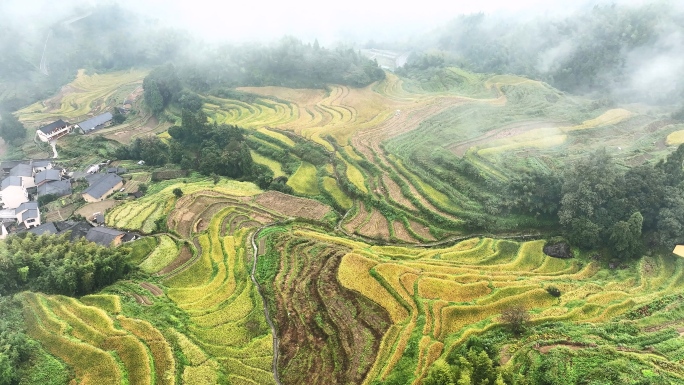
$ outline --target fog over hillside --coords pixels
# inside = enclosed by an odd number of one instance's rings
[[[440,56],[438,66],[460,66],[476,72],[517,74],[545,81],[562,90],[616,101],[679,104],[684,88],[677,79],[684,68],[684,6],[674,1],[554,1],[528,0],[515,2],[485,1],[467,3],[430,0],[408,6],[396,3],[351,1],[340,7],[309,0],[301,0],[287,3],[263,2],[256,7],[249,3],[218,6],[208,0],[187,1],[131,0],[107,3],[83,0],[75,0],[56,3],[46,0],[10,1],[0,3],[0,13],[5,15],[0,42],[0,79],[6,79],[0,99],[34,100],[36,93],[50,92],[74,75],[77,68],[108,70],[133,66],[155,65],[178,59],[177,55],[196,61],[216,54],[217,48],[225,44],[270,44],[288,35],[312,45],[315,40],[327,47],[381,48],[412,55],[414,61],[426,52]],[[42,85],[35,90],[28,91],[38,83]]]

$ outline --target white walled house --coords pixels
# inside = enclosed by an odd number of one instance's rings
[[[70,133],[72,128],[70,124],[60,119],[48,125],[39,128],[36,133],[40,140],[44,142],[48,142],[59,138]]]
[[[25,187],[22,182],[22,177],[10,176],[0,182],[0,201],[5,209],[14,209],[20,206],[21,204],[29,201],[28,194]]]
[[[37,202],[33,201],[34,202],[28,202],[22,203],[19,207],[15,209],[15,213],[17,222],[20,226],[24,225],[23,226],[28,229],[39,226],[41,223],[40,217],[40,213]]]

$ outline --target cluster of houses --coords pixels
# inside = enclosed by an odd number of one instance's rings
[[[79,123],[73,124],[66,122],[61,119],[42,127],[37,130],[36,134],[39,139],[44,142],[50,142],[60,138],[74,131],[77,131],[86,134],[107,126],[111,124],[113,117],[111,113],[107,112],[93,117]]]
[[[83,178],[89,186],[80,193],[86,202],[100,202],[122,188],[124,181],[118,174],[125,173],[125,169],[118,167],[111,167],[104,170],[97,169],[92,173],[68,173],[63,169],[57,167],[49,160],[29,160],[25,161],[7,161],[0,163],[0,168],[3,178],[0,184],[0,240],[11,233],[27,231],[39,234],[48,233],[59,234],[72,230],[72,240],[83,236],[89,240],[106,246],[119,244],[126,240],[126,233],[113,229],[102,227],[105,218],[101,215],[90,223],[84,222],[51,222],[43,224],[38,203],[34,198],[49,195],[56,198],[72,195],[72,181]]]

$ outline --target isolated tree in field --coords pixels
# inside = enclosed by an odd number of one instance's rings
[[[15,116],[9,113],[1,113],[0,130],[0,136],[8,143],[15,144],[21,142],[25,138],[26,134],[26,130],[23,124],[17,120]]]
[[[526,326],[529,321],[530,317],[529,313],[526,311],[524,307],[518,305],[509,307],[503,310],[501,314],[501,321],[509,327],[514,334],[520,334],[524,331]]]
[[[174,188],[172,192],[176,198],[179,198],[183,196],[183,191],[179,188]]]

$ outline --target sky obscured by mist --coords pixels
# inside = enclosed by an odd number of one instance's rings
[[[170,26],[187,29],[207,41],[267,41],[291,34],[308,42],[317,37],[322,43],[329,44],[337,41],[360,42],[371,40],[381,41],[404,39],[435,28],[460,14],[481,12],[509,17],[562,16],[581,8],[588,8],[596,4],[642,4],[644,0],[620,0],[616,1],[592,0],[581,1],[561,0],[495,0],[461,1],[425,0],[406,2],[381,0],[349,0],[342,2],[311,0],[276,1],[272,0],[251,1],[179,0],[121,0],[114,3],[143,14],[151,19]],[[52,22],[72,16],[75,10],[86,10],[92,5],[106,3],[101,1],[87,0],[65,0],[57,2],[50,0],[1,0],[0,11],[11,22],[28,24],[29,29],[45,21]]]

